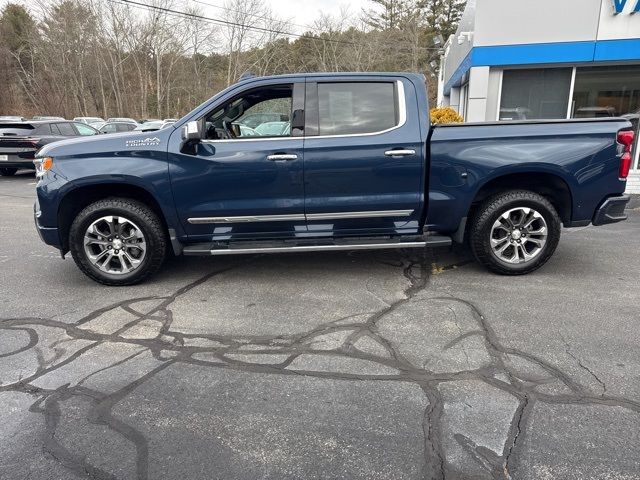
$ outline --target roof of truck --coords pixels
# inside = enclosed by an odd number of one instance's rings
[[[339,78],[352,77],[383,77],[387,76],[392,77],[405,77],[410,78],[412,77],[421,81],[425,81],[425,76],[419,73],[403,72],[324,72],[302,73],[295,73],[267,76],[254,76],[250,74],[244,74],[237,83],[238,84],[246,83],[257,80],[270,80],[305,77],[327,77],[327,76]]]

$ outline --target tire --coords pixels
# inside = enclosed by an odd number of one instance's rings
[[[547,262],[554,252],[559,242],[561,230],[561,221],[557,212],[551,203],[541,195],[525,190],[515,190],[500,193],[491,197],[481,204],[473,216],[469,233],[469,242],[475,258],[488,269],[499,274],[508,275],[521,275],[529,273],[539,268]]]
[[[0,168],[0,175],[3,176],[14,176],[18,169],[17,168],[5,167],[4,168]]]
[[[116,286],[134,285],[141,282],[159,270],[166,256],[167,242],[162,222],[153,210],[146,205],[136,200],[124,198],[107,198],[91,204],[82,210],[73,221],[69,233],[69,246],[73,259],[82,272],[97,282],[105,285]],[[89,239],[91,245],[85,246],[85,239]]]

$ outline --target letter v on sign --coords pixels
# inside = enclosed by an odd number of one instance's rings
[[[623,12],[628,0],[613,0],[615,13],[616,15],[622,13],[624,13]],[[630,13],[636,13],[640,12],[640,0],[637,0],[634,10]]]

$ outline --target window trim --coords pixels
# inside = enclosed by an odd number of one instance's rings
[[[291,85],[292,93],[291,100],[292,98],[290,121],[293,119],[293,113],[296,109],[296,105],[302,105],[300,109],[304,111],[305,90],[306,86],[304,82],[288,81],[283,82],[274,82],[243,90],[237,94],[213,108],[206,111],[204,115],[199,117],[198,122],[204,118],[224,104],[231,102],[240,97],[247,92],[255,89],[266,88],[273,86],[286,85]],[[227,139],[201,139],[199,143],[210,144],[228,143],[231,142],[246,142],[265,141],[300,140],[304,138],[304,129],[301,135],[294,135],[294,130],[292,127],[290,136],[273,136],[247,137]]]
[[[321,83],[395,83],[395,97],[398,119],[395,126],[379,131],[374,132],[345,134],[323,135],[305,135],[305,138],[313,139],[332,138],[364,137],[384,134],[403,127],[406,123],[407,117],[406,98],[403,81],[399,80],[391,82],[378,81],[364,82],[351,81],[339,82],[329,81],[331,82],[317,82]],[[315,90],[316,103],[318,101],[317,88]],[[319,118],[318,120],[318,132],[319,130]]]

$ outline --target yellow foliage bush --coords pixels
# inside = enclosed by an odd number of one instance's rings
[[[448,123],[460,123],[464,122],[463,117],[458,114],[455,110],[449,107],[442,107],[440,108],[432,108],[430,111],[430,116],[431,122],[435,124]]]

